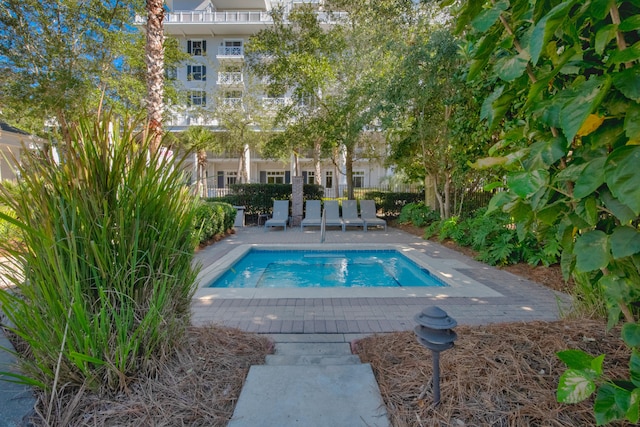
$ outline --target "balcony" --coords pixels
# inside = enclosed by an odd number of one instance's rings
[[[244,76],[242,72],[218,72],[217,83],[219,85],[224,85],[230,87],[241,87],[245,84],[243,78]]]
[[[264,97],[262,100],[262,104],[265,109],[274,110],[276,110],[288,105],[289,101],[287,98],[281,97],[272,98],[270,97]]]
[[[220,35],[243,34],[252,34],[264,28],[273,23],[272,19],[268,12],[264,11],[221,11],[211,12],[196,10],[186,10],[184,11],[175,11],[166,14],[164,24],[166,32],[170,34],[203,34],[211,32]]]
[[[242,98],[223,98],[221,101],[223,106],[225,107],[232,108],[241,108],[242,106]]]
[[[216,57],[219,61],[236,62],[242,62],[244,59],[244,48],[241,46],[220,46]]]

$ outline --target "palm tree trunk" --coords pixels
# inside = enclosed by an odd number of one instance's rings
[[[145,57],[147,68],[147,111],[148,127],[151,137],[151,150],[155,152],[159,148],[163,132],[162,128],[164,79],[163,21],[164,17],[163,0],[146,0],[147,19],[146,30],[146,53]]]

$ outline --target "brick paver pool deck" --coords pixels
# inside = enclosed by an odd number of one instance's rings
[[[349,231],[327,230],[324,245],[351,244],[371,245],[398,244],[417,250],[443,265],[453,266],[455,270],[498,293],[491,296],[395,296],[385,297],[369,296],[361,289],[357,296],[327,297],[327,289],[320,293],[312,289],[296,290],[294,297],[287,297],[286,290],[262,290],[259,296],[239,297],[223,292],[205,297],[197,293],[192,305],[194,325],[214,323],[235,327],[251,332],[274,334],[365,334],[412,330],[416,324],[413,317],[428,305],[437,305],[462,324],[471,325],[534,320],[553,321],[569,310],[570,300],[568,296],[502,270],[487,266],[441,245],[390,227],[386,230]],[[320,244],[320,232],[316,229],[289,227],[285,231],[260,227],[246,227],[237,229],[235,234],[199,252],[196,257],[204,268],[214,264],[239,245],[281,244],[285,245]]]

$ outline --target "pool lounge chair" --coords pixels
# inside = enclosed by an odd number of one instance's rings
[[[324,202],[325,212],[325,226],[340,226],[344,232],[344,223],[341,217],[340,217],[338,201],[334,200],[329,200]]]
[[[321,227],[321,200],[307,200],[306,205],[305,218],[301,222],[301,230],[304,230],[304,226],[314,226]]]
[[[361,213],[361,217],[365,224],[364,228],[366,232],[368,227],[373,226],[380,226],[384,227],[385,232],[387,228],[387,224],[385,220],[377,217],[376,214],[377,210],[376,209],[374,200],[361,200],[360,203]]]
[[[366,230],[365,226],[365,222],[358,216],[357,207],[357,200],[344,200],[342,204],[342,212],[343,226],[343,230],[346,230],[346,227],[361,227]]]
[[[272,218],[265,221],[265,232],[268,227],[284,227],[284,231],[286,229],[289,218],[289,200],[275,200],[274,202]]]

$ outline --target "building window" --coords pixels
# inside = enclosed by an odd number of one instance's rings
[[[220,49],[220,54],[226,56],[243,56],[243,40],[225,40],[223,44]]]
[[[315,171],[310,171],[306,172],[306,184],[313,184],[315,183],[314,178],[315,180]]]
[[[187,80],[202,81],[206,81],[206,66],[200,65],[188,65],[187,68]]]
[[[354,189],[355,188],[360,188],[364,187],[364,171],[353,171],[352,181]]]
[[[238,108],[242,107],[242,98],[243,94],[242,91],[225,91],[223,95],[222,101],[223,105],[227,107]]]
[[[267,177],[267,183],[274,184],[284,184],[285,182],[285,172],[283,171],[267,171],[266,175]]]
[[[333,171],[326,171],[325,174],[325,188],[332,188],[333,186]]]
[[[206,56],[206,40],[187,40],[187,52],[193,56]]]
[[[206,106],[206,95],[205,91],[199,90],[188,91],[188,98],[187,100],[188,106]]]
[[[229,186],[237,183],[237,171],[228,171],[230,172],[226,172],[226,185]]]
[[[177,78],[178,72],[177,67],[173,66],[168,66],[166,67],[165,68],[165,78],[168,80],[176,80]]]

